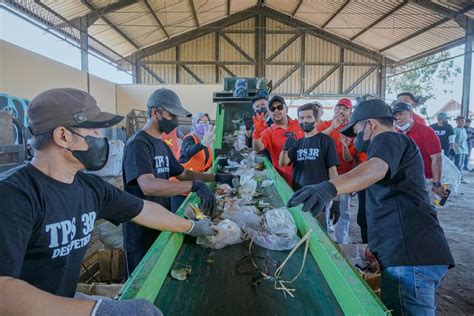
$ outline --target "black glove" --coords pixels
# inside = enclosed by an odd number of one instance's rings
[[[303,203],[302,211],[306,212],[311,211],[315,217],[321,213],[325,206],[329,204],[332,199],[337,195],[337,191],[333,184],[328,181],[325,181],[315,185],[308,185],[294,193],[288,201],[287,206],[290,207],[294,207],[302,203]]]
[[[192,185],[191,192],[195,192],[197,195],[201,200],[200,208],[207,214],[205,215],[211,216],[215,213],[216,209],[216,202],[214,194],[204,182],[198,180],[194,180]]]
[[[247,131],[250,131],[253,125],[253,121],[252,117],[245,117],[244,120],[245,127]]]
[[[338,201],[333,201],[333,203],[330,210],[330,219],[334,220],[333,221],[333,225],[334,225],[338,222],[340,215],[340,202]]]
[[[287,138],[283,147],[284,152],[285,151],[288,151],[293,147],[296,145],[297,141],[296,139],[290,136],[290,137]]]
[[[101,316],[124,315],[140,315],[161,316],[163,315],[160,310],[155,307],[152,303],[144,299],[139,299],[121,300],[121,301],[109,299],[101,299],[96,303],[93,311],[92,316]]]
[[[231,174],[219,173],[218,172],[215,176],[215,181],[219,183],[225,183],[233,187],[233,179],[237,177]]]

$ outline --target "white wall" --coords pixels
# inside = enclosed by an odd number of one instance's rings
[[[13,96],[30,99],[45,90],[60,87],[70,87],[85,90],[87,90],[87,74],[74,68],[19,47],[0,39],[0,93],[6,93]],[[90,78],[90,92],[96,99],[102,110],[116,113],[116,104],[115,100],[116,88],[114,83],[91,75]]]
[[[185,108],[194,113],[199,111],[209,113],[212,119],[215,119],[215,111],[216,105],[212,102],[213,93],[222,91],[223,87],[221,84],[213,85],[191,85],[178,84],[174,85],[117,85],[117,114],[126,115],[133,109],[145,110],[148,97],[152,94],[153,91],[159,88],[164,87],[168,88],[176,92],[180,98]]]

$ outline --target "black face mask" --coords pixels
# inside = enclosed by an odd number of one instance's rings
[[[256,108],[256,113],[260,114],[264,114],[267,113],[267,108],[258,108],[257,110]]]
[[[164,118],[163,118],[160,120],[158,120],[159,124],[159,128],[161,132],[168,134],[173,131],[173,130],[179,126],[178,119],[179,118],[175,117],[174,118],[169,120]]]
[[[370,144],[370,136],[368,140],[363,140],[365,128],[367,124],[368,123],[366,123],[363,130],[359,132],[356,136],[354,140],[354,146],[357,151],[366,153]]]
[[[306,122],[300,123],[300,126],[303,131],[307,133],[311,132],[315,127],[315,121],[311,122]]]
[[[109,146],[108,139],[104,137],[83,136],[73,131],[69,131],[72,133],[84,139],[88,146],[88,149],[84,151],[78,150],[72,150],[68,149],[76,159],[78,159],[84,166],[87,171],[97,171],[103,168],[106,164],[108,160]]]

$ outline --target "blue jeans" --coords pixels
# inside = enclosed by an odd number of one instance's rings
[[[415,316],[435,315],[436,306],[435,303],[435,297],[436,289],[449,268],[447,265],[432,265],[430,266],[399,266],[389,267],[382,270],[381,281],[381,297],[382,301],[388,309],[393,311],[393,315],[417,315]]]

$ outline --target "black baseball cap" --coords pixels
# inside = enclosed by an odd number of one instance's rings
[[[389,106],[383,100],[379,99],[371,99],[364,101],[360,102],[355,108],[351,116],[350,122],[342,129],[340,131],[344,136],[352,137],[356,136],[353,128],[356,123],[360,121],[372,118],[389,118],[393,119],[393,115],[391,110]]]
[[[259,100],[265,99],[264,100],[268,101],[268,97],[260,94],[258,94],[254,96],[251,101],[252,103],[252,104]]]
[[[278,101],[284,105],[286,106],[286,102],[284,98],[280,96],[276,95],[272,96],[268,102],[268,107],[270,108],[273,103],[277,101]]]
[[[46,90],[35,97],[30,103],[28,107],[29,130],[34,136],[51,131],[60,126],[68,127],[89,128],[103,128],[110,127],[120,122],[123,118],[123,116],[101,111],[97,104],[96,100],[88,93],[84,91],[72,88],[55,88],[57,89]]]
[[[392,114],[398,113],[399,112],[408,111],[412,111],[412,108],[410,104],[403,102],[397,102],[392,108]]]
[[[192,117],[192,113],[184,108],[180,99],[177,94],[173,91],[169,89],[165,88],[161,88],[154,91],[150,96],[147,102],[147,108],[162,108],[176,116],[185,117]]]

